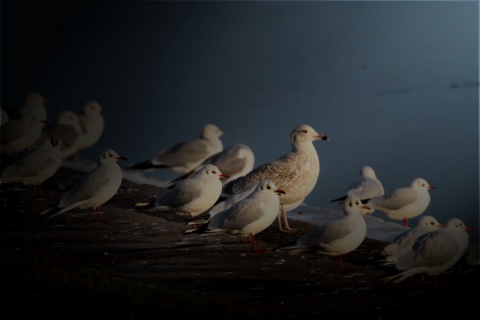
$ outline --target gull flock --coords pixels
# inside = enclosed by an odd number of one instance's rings
[[[167,169],[180,175],[168,184],[165,192],[145,203],[134,204],[136,209],[146,209],[161,215],[163,211],[172,211],[188,220],[184,236],[210,236],[224,233],[247,238],[253,252],[264,252],[255,246],[255,237],[277,221],[279,232],[302,232],[290,227],[286,213],[300,206],[313,190],[320,174],[320,159],[314,144],[318,141],[329,142],[329,137],[306,124],[300,124],[290,131],[291,150],[268,162],[255,166],[254,153],[248,145],[238,143],[224,148],[221,138],[225,133],[215,124],[207,123],[201,129],[198,137],[165,146],[149,159],[122,168],[117,162],[126,158],[110,148],[103,149],[94,168],[86,173],[67,191],[60,195],[57,201],[38,214],[48,219],[74,209],[90,209],[94,221],[108,222],[101,215],[99,208],[113,197],[121,186],[124,171]],[[298,236],[296,243],[276,249],[294,255],[305,252],[338,258],[340,272],[343,272],[342,257],[358,248],[364,240],[367,232],[365,217],[377,210],[393,221],[399,221],[409,229],[383,248],[380,264],[394,268],[396,273],[384,278],[384,282],[398,283],[416,274],[426,275],[435,277],[448,271],[464,256],[471,265],[478,265],[478,245],[469,251],[469,237],[467,231],[473,229],[454,216],[444,226],[431,215],[423,215],[414,229],[409,227],[408,220],[424,214],[431,201],[430,192],[436,188],[423,177],[418,177],[409,184],[386,193],[372,166],[363,166],[360,171],[360,178],[349,186],[343,195],[330,201],[343,206],[344,217],[332,219],[317,227],[314,231]],[[34,186],[34,197],[43,197],[41,184],[52,176],[74,156],[98,143],[105,129],[102,106],[96,100],[88,100],[79,113],[67,109],[62,111],[54,122],[47,126],[47,100],[38,93],[34,92],[27,95],[23,103],[8,109],[2,109],[0,147],[2,162],[0,181],[2,185],[18,184]]]

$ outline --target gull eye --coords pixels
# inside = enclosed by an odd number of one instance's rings
[[[267,189],[269,189],[270,191],[271,187],[270,185],[269,185],[267,185]]]

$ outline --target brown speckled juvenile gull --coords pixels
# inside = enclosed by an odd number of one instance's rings
[[[317,152],[312,142],[316,140],[328,140],[327,136],[316,132],[310,125],[302,124],[293,129],[290,136],[292,146],[292,150],[274,161],[262,165],[254,169],[249,174],[232,181],[224,186],[222,194],[223,199],[248,189],[252,185],[262,180],[267,179],[272,180],[279,189],[283,190],[286,194],[280,197],[280,210],[278,218],[279,228],[282,231],[288,231],[292,230],[289,225],[287,220],[285,206],[289,206],[291,211],[291,205],[295,203],[299,205],[314,188],[320,172],[320,164]],[[282,217],[286,226],[282,228]]]

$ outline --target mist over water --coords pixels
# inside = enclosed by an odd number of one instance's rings
[[[431,203],[426,212],[443,223],[456,216],[477,229],[469,234],[478,240],[479,218],[479,127],[478,2],[362,2],[282,2],[114,2],[56,3],[2,3],[2,108],[21,103],[26,93],[38,90],[48,101],[49,121],[53,122],[60,110],[69,109],[79,112],[86,100],[95,99],[104,106],[106,123],[105,132],[98,144],[80,155],[93,161],[105,147],[113,148],[132,162],[147,160],[160,150],[180,141],[197,137],[204,123],[215,123],[227,134],[222,138],[225,147],[235,143],[247,143],[255,153],[257,165],[276,159],[290,150],[289,132],[298,124],[307,123],[331,140],[314,142],[321,160],[321,170],[317,185],[306,201],[309,206],[339,208],[329,200],[340,197],[359,176],[359,169],[366,164],[373,167],[387,192],[410,184],[417,177],[423,177],[438,189],[431,191]],[[177,175],[165,170],[150,174],[159,179],[169,180]],[[375,216],[389,220],[376,211]]]

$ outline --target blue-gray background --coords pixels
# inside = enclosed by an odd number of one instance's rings
[[[479,6],[477,1],[460,1],[330,2],[322,1],[292,2],[276,1],[254,2],[165,2],[161,1],[131,2],[16,2],[2,1],[2,63],[1,104],[4,108],[21,103],[28,91],[38,91],[49,100],[48,109],[49,121],[53,122],[60,110],[69,109],[79,112],[86,100],[95,99],[105,108],[106,125],[104,134],[96,146],[82,153],[82,157],[95,159],[103,148],[111,147],[134,162],[148,159],[159,150],[180,141],[197,137],[202,126],[210,121],[225,131],[224,146],[245,142],[255,151],[257,165],[273,160],[290,150],[289,133],[296,124],[306,123],[330,137],[330,142],[314,142],[321,160],[321,171],[317,186],[305,202],[310,206],[334,207],[330,200],[342,195],[350,184],[358,178],[359,169],[364,165],[372,165],[387,191],[409,185],[414,178],[422,177],[438,188],[431,192],[432,202],[426,212],[442,222],[457,216],[479,229]],[[163,171],[156,174],[165,179],[173,177],[171,173]]]

